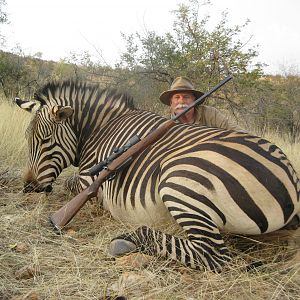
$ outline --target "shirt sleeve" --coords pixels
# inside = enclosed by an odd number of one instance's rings
[[[234,123],[230,121],[229,120],[227,116],[222,113],[217,109],[213,107],[202,105],[201,106],[197,108],[196,113],[195,123],[198,123],[199,125],[203,125],[211,127],[215,127],[230,130],[244,131],[241,127]]]

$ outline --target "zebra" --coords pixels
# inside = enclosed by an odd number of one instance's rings
[[[116,173],[114,179],[104,182],[102,186],[102,199],[104,208],[110,211],[112,216],[123,223],[135,226],[134,230],[114,238],[109,245],[110,254],[117,256],[136,251],[170,258],[192,268],[219,271],[232,257],[222,238],[222,232],[246,235],[255,235],[269,233],[299,222],[300,210],[299,196],[300,182],[295,170],[282,150],[267,140],[249,133],[178,123],[167,132],[162,138],[135,157],[131,164]],[[88,170],[91,166],[109,156],[113,150],[122,146],[133,136],[138,135],[141,139],[168,119],[155,113],[136,109],[131,97],[116,90],[102,89],[97,85],[74,82],[50,83],[37,93],[34,101],[17,99],[16,103],[22,108],[33,113],[33,117],[26,134],[29,146],[29,170],[25,178],[25,186],[34,186],[37,191],[51,191],[50,187],[62,170],[72,164],[79,167],[78,189],[83,188],[96,178],[89,176]],[[166,233],[159,226],[169,222],[178,225],[183,231],[183,236]]]
[[[70,84],[67,82],[63,82],[58,90],[57,84],[52,82],[45,85],[42,89],[35,93],[33,101],[22,100],[16,97],[15,101],[18,106],[28,112],[32,113],[33,117],[25,133],[28,144],[29,154],[28,167],[24,175],[24,192],[52,192],[52,184],[63,170],[71,165],[79,168],[79,175],[67,182],[67,187],[75,194],[80,192],[92,183],[93,179],[87,174],[90,167],[97,163],[97,158],[95,155],[95,147],[87,154],[83,155],[82,151],[91,135],[94,131],[98,130],[109,116],[114,114],[114,108],[105,107],[105,103],[97,100],[110,99],[110,105],[114,106],[114,102],[123,103],[124,109],[129,109],[133,108],[133,98],[124,93],[119,93],[115,90],[102,90],[96,89],[85,83]],[[66,99],[68,103],[66,106]]]

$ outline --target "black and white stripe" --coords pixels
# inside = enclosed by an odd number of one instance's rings
[[[262,138],[245,133],[205,127],[177,124],[158,141],[135,158],[131,164],[116,174],[114,180],[105,182],[102,187],[104,205],[118,220],[139,226],[135,232],[118,237],[112,243],[113,247],[118,248],[118,243],[127,242],[142,251],[170,257],[194,268],[205,267],[214,270],[220,270],[223,264],[230,260],[230,256],[219,231],[225,231],[242,234],[261,234],[280,229],[290,222],[300,211],[299,196],[300,182],[294,169],[286,157],[278,147]],[[90,184],[92,179],[87,174],[88,168],[109,156],[115,148],[123,146],[134,134],[143,137],[167,120],[151,112],[135,110],[129,97],[115,92],[73,83],[64,83],[60,85],[48,85],[37,97],[39,105],[28,131],[31,175],[36,185],[43,185],[52,183],[62,170],[70,164],[79,165],[80,171],[78,190]],[[159,225],[165,222],[175,222],[186,232],[186,237],[182,238],[160,232]],[[53,118],[51,111],[55,106],[72,108],[72,115],[62,120],[63,113]],[[20,106],[32,107],[30,103],[18,100]],[[47,139],[50,133],[51,139]]]

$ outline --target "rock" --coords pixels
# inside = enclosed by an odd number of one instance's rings
[[[111,240],[108,251],[110,255],[115,257],[124,255],[128,253],[136,251],[136,245],[133,243],[129,241],[122,239],[116,239],[112,241]]]

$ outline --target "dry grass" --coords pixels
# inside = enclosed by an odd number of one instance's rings
[[[298,172],[299,175],[300,173],[300,157],[299,155],[300,143],[292,144],[288,142],[288,139],[284,140],[280,137],[277,135],[273,133],[268,133],[265,138],[266,138],[277,145],[279,147],[280,147],[291,161],[294,167]]]
[[[54,187],[54,192],[47,197],[42,194],[23,194],[20,169],[27,162],[23,158],[25,154],[23,133],[28,119],[26,113],[21,113],[3,103],[0,107],[0,124],[1,136],[0,147],[2,163],[0,167],[0,227],[0,299],[114,299],[122,296],[128,299],[260,299],[299,299],[300,275],[299,259],[295,257],[295,249],[300,245],[286,245],[284,237],[267,236],[263,238],[250,237],[225,236],[226,242],[235,258],[220,274],[191,270],[173,262],[154,257],[132,255],[122,259],[112,259],[107,253],[107,247],[111,238],[127,230],[111,218],[109,214],[98,208],[97,203],[88,203],[62,235],[54,233],[48,221],[49,214],[62,206],[71,196],[63,188],[64,173],[59,179]],[[288,145],[280,145],[289,155],[292,162],[297,159],[297,146],[290,149]],[[262,260],[263,265],[246,272],[246,265]],[[297,161],[296,169],[300,171],[300,166]],[[300,240],[296,235],[296,243]]]
[[[0,151],[1,166],[5,165],[11,167],[19,167],[24,166],[25,159],[26,153],[26,142],[24,136],[25,130],[28,124],[30,119],[30,113],[25,113],[19,109],[5,102],[1,102],[0,98],[0,131],[1,135],[0,144]]]

